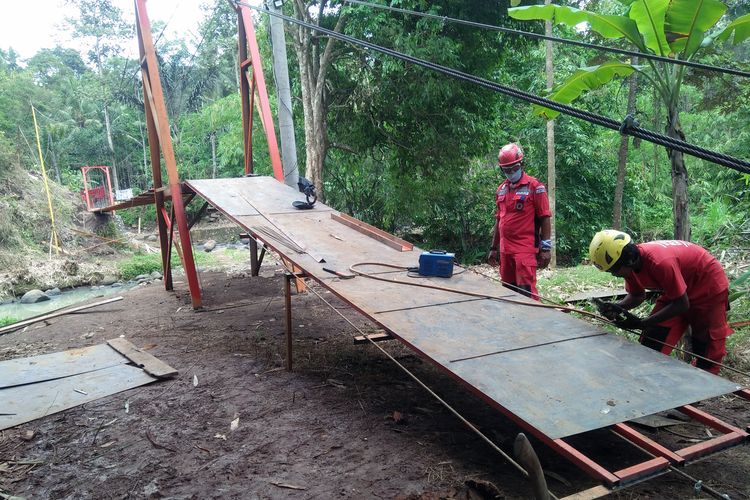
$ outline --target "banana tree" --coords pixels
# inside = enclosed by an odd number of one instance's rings
[[[534,5],[508,9],[509,16],[519,20],[542,20],[574,27],[586,23],[591,30],[608,39],[624,39],[631,43],[638,52],[689,61],[702,49],[714,43],[729,40],[737,44],[750,37],[750,14],[739,17],[721,29],[716,28],[728,7],[717,0],[623,0],[627,5],[626,15],[606,15],[559,5]],[[647,64],[640,66],[614,60],[597,66],[580,68],[570,77],[553,90],[550,99],[569,104],[585,92],[601,87],[617,77],[624,77],[636,71],[644,75],[658,92],[666,111],[666,132],[670,137],[685,140],[680,122],[678,104],[686,66],[645,59]],[[690,226],[688,206],[688,175],[682,152],[666,149],[671,163],[673,196],[674,238],[690,240]],[[545,108],[536,107],[535,111],[546,118],[552,119],[559,113]]]

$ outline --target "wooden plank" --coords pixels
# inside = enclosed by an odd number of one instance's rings
[[[25,326],[42,321],[46,321],[46,320],[98,306],[122,300],[124,297],[119,296],[113,298],[86,305],[78,306],[73,308],[33,317],[19,322],[8,325],[0,329],[0,335],[8,333]]]
[[[354,344],[361,344],[370,343],[370,340],[376,342],[395,339],[389,333],[382,331],[364,335],[359,335],[354,337]]]
[[[147,373],[158,378],[165,378],[177,375],[178,371],[150,354],[138,348],[124,338],[115,338],[107,341],[107,344],[124,356],[137,366],[141,368]]]
[[[348,226],[399,251],[412,251],[414,245],[368,224],[343,213],[331,213],[331,218],[336,221]]]
[[[8,388],[0,390],[0,431],[110,395],[152,382],[156,380],[139,368],[128,364],[120,364],[100,370],[33,384]]]
[[[627,292],[623,289],[598,289],[594,290],[590,290],[577,293],[565,298],[565,303],[573,303],[587,301],[594,298],[603,299],[608,299],[621,298],[625,296]]]
[[[586,490],[561,498],[561,500],[593,500],[604,497],[612,493],[613,491],[603,486],[596,486]]]

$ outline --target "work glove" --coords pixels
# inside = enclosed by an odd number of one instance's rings
[[[616,326],[626,329],[638,329],[643,328],[643,320],[640,318],[630,313],[626,313],[622,315],[619,315],[613,320]]]
[[[607,302],[602,300],[595,300],[594,302],[598,309],[601,315],[605,317],[610,320],[614,320],[618,317],[616,316],[624,310],[621,307],[611,302]]]

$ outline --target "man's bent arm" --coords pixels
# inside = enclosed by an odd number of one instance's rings
[[[629,293],[620,301],[616,302],[616,304],[626,310],[632,309],[638,306],[643,303],[646,297],[645,293],[637,294],[633,294]]]
[[[690,305],[687,293],[686,293],[671,302],[663,308],[646,318],[642,322],[644,326],[653,326],[679,315],[683,314],[689,310]]]

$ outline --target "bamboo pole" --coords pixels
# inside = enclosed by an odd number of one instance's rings
[[[50,257],[53,244],[57,255],[59,255],[60,250],[60,246],[55,224],[54,214],[45,166],[41,146],[39,130],[34,105],[31,106],[33,120],[35,129],[37,146],[44,183],[48,204],[51,222],[52,231],[50,245]]]

